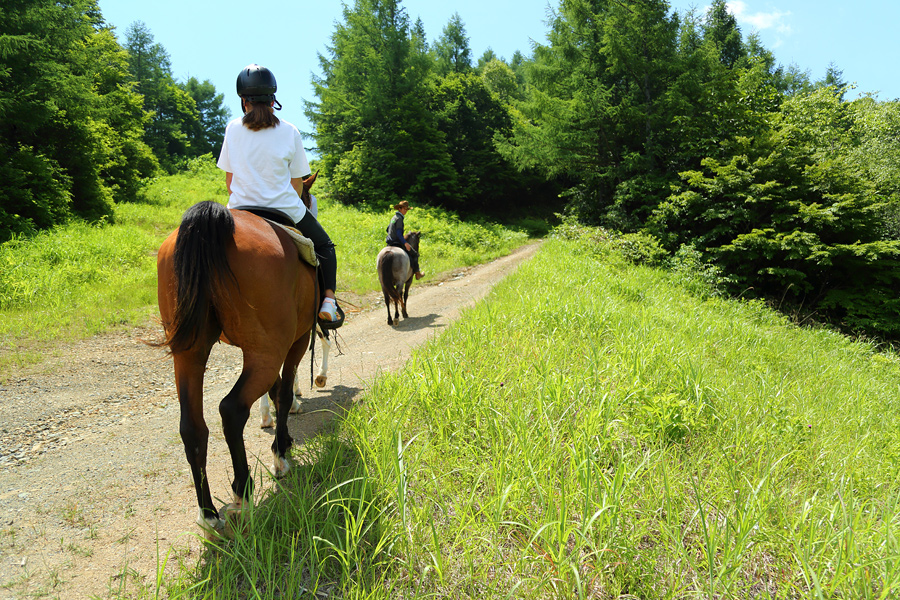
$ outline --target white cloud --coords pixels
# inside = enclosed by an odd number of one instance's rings
[[[753,27],[756,31],[762,31],[768,29],[773,29],[778,32],[784,34],[789,34],[791,30],[789,25],[786,22],[786,18],[790,16],[790,12],[775,11],[767,12],[751,12],[746,3],[742,0],[728,0],[726,3],[728,8],[739,22],[746,23]]]

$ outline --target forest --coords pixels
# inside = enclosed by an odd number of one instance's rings
[[[347,6],[320,58],[314,98],[306,104],[321,169],[337,202],[378,207],[403,199],[456,212],[462,218],[529,213],[606,228],[628,243],[635,261],[664,266],[672,257],[689,256],[716,275],[725,292],[736,297],[764,299],[800,321],[827,323],[850,333],[895,342],[900,334],[900,102],[868,96],[849,100],[850,90],[836,65],[819,81],[795,66],[785,66],[753,35],[745,36],[722,0],[714,0],[704,14],[673,12],[665,0],[560,0],[552,13],[546,42],[506,60],[490,52],[472,57],[462,16],[454,15],[436,40],[428,41],[422,21],[412,22],[399,0],[357,0]],[[121,45],[94,0],[9,0],[0,11],[0,150],[7,159],[0,164],[0,241],[21,238],[75,219],[101,223],[114,220],[116,204],[141,201],[144,185],[157,174],[182,170],[193,159],[216,154],[228,115],[219,92],[208,80],[175,81],[165,48],[141,22],[131,24]]]

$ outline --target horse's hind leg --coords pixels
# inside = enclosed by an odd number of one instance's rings
[[[384,292],[384,300],[387,310],[387,321],[388,325],[393,325],[393,320],[391,314],[391,297],[386,289]]]
[[[223,524],[212,500],[207,473],[207,456],[209,432],[203,413],[203,376],[210,348],[181,353],[174,355],[174,370],[177,390],[180,406],[180,433],[183,443],[187,460],[190,466],[199,508],[198,524],[205,529],[221,530]]]
[[[275,438],[272,445],[274,460],[273,472],[276,477],[283,477],[289,471],[290,467],[286,459],[286,455],[293,443],[287,427],[287,420],[294,400],[293,387],[297,366],[305,353],[310,341],[310,332],[299,338],[292,346],[285,359],[282,370],[282,384],[278,396]]]
[[[275,404],[277,413],[278,395],[281,380],[279,378],[266,394],[264,394],[259,398],[260,412],[260,428],[267,429],[273,427],[275,422],[271,414],[269,399]],[[295,378],[294,392],[294,396],[290,412],[295,413],[301,412],[301,407],[299,399],[303,395],[297,384]]]
[[[412,277],[407,281],[405,285],[402,297],[402,312],[404,319],[409,318],[407,311],[407,304],[408,296],[410,288],[412,281]]]
[[[246,455],[243,433],[253,402],[269,389],[277,378],[279,363],[266,359],[252,361],[245,351],[243,371],[231,390],[220,403],[219,410],[222,419],[223,433],[231,456],[234,475],[232,486],[235,502],[239,505],[251,499],[253,484]]]
[[[259,399],[260,411],[260,427],[264,429],[270,428],[274,426],[274,420],[271,415],[269,400],[271,398],[276,404],[276,411],[277,409],[277,392],[279,388],[279,381],[276,381],[267,393],[263,394]]]

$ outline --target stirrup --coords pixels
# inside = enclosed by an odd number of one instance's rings
[[[336,317],[332,320],[326,320],[317,316],[317,320],[318,326],[322,329],[337,329],[343,325],[345,318],[344,312],[339,305],[335,304]]]

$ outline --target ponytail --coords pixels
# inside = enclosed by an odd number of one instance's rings
[[[242,124],[246,126],[253,131],[257,131],[267,128],[276,127],[280,122],[278,118],[274,115],[274,111],[269,102],[249,102],[245,100],[248,109],[242,119]]]

